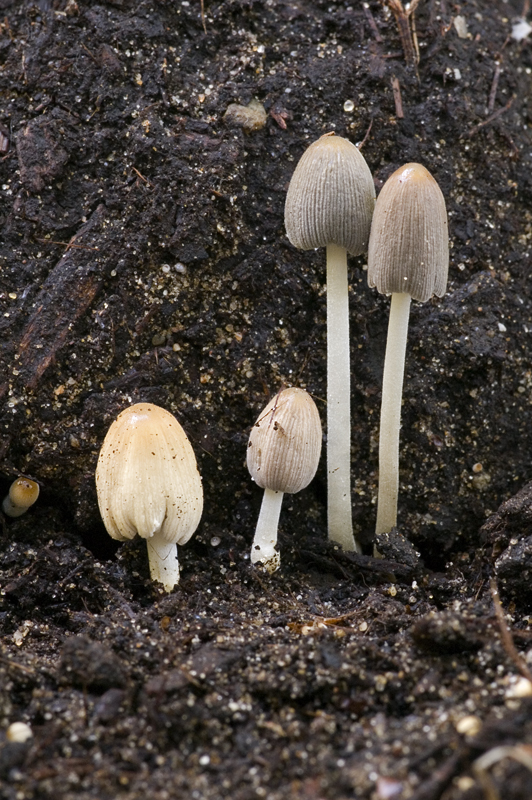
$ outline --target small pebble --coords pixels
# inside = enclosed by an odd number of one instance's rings
[[[506,691],[505,696],[509,699],[518,699],[532,696],[532,685],[531,681],[524,677],[519,677],[516,682],[511,684]]]
[[[458,15],[454,18],[453,23],[456,31],[459,38],[463,39],[468,38],[468,28],[466,18],[463,16]]]
[[[33,737],[33,732],[28,724],[21,722],[13,722],[8,728],[6,732],[6,737],[8,741],[18,743],[24,743]]]
[[[246,106],[234,103],[229,105],[224,115],[224,120],[229,123],[241,128],[248,133],[262,129],[265,125],[267,120],[267,115],[264,106],[258,100],[254,99]]]
[[[399,799],[403,791],[403,784],[395,779],[381,776],[377,781],[377,800],[395,800],[395,798]]]
[[[473,736],[477,735],[480,730],[482,724],[480,719],[472,714],[461,718],[455,725],[457,732],[462,735]]]
[[[532,26],[524,19],[520,19],[512,25],[512,38],[519,42],[528,37],[532,30]]]

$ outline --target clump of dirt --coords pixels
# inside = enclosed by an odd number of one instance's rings
[[[512,37],[513,24],[529,10],[520,0],[451,4],[444,0],[423,0],[400,15],[399,3],[296,2],[132,0],[0,0],[0,193],[0,491],[21,473],[40,482],[40,502],[23,517],[2,521],[0,565],[0,782],[2,798],[172,798],[331,798],[480,800],[485,796],[474,763],[499,744],[508,747],[487,771],[503,800],[526,800],[532,795],[532,777],[520,758],[532,742],[530,715],[530,540],[532,291],[530,285],[532,139],[529,125],[532,54],[529,38]],[[283,230],[284,197],[295,163],[309,143],[331,129],[361,146],[378,188],[401,163],[418,160],[435,174],[447,201],[451,239],[450,283],[445,297],[412,308],[403,409],[399,530],[388,537],[385,559],[373,559],[380,390],[389,301],[367,288],[363,257],[351,260],[352,462],[354,523],[364,554],[343,553],[326,541],[324,462],[307,491],[286,499],[280,527],[281,568],[272,578],[249,565],[249,551],[261,498],[244,469],[248,430],[269,397],[285,384],[305,387],[325,411],[325,274],[323,254],[292,249]],[[128,404],[153,401],[174,413],[191,439],[203,478],[206,510],[198,533],[180,553],[182,581],[168,596],[150,583],[144,542],[112,543],[98,515],[93,476],[99,449],[111,420]],[[11,742],[6,731],[15,720],[30,724],[33,738]],[[497,582],[506,616],[492,603],[491,577]]]

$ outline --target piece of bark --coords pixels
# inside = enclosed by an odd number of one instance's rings
[[[105,206],[100,205],[72,239],[65,253],[48,276],[35,301],[35,308],[22,333],[15,358],[16,369],[18,373],[15,383],[31,390],[36,389],[44,373],[53,361],[77,322],[82,318],[100,290],[106,274],[106,263],[108,259],[102,251],[102,227],[106,214]],[[0,384],[0,398],[4,396],[8,388],[8,382]]]

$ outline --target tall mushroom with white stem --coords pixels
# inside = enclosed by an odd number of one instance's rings
[[[399,477],[399,444],[402,394],[409,313],[411,298],[424,302],[434,295],[443,296],[446,292],[449,254],[447,217],[444,197],[436,181],[424,166],[410,162],[393,173],[382,188],[375,206],[368,251],[368,284],[384,294],[392,294],[384,368],[379,443],[379,480],[376,534],[388,533],[396,526]]]
[[[354,144],[330,132],[311,144],[299,161],[289,186],[285,206],[285,224],[288,237],[293,245],[304,250],[326,247],[327,259],[327,461],[328,483],[328,539],[340,544],[344,550],[361,550],[353,535],[351,497],[350,368],[349,318],[347,253],[358,256],[367,246],[375,200],[374,182],[367,163]]]
[[[198,526],[202,514],[203,500],[202,484],[191,445],[182,427],[172,414],[155,404],[139,403],[124,410],[111,425],[102,445],[96,471],[96,483],[99,508],[106,528],[111,537],[123,541],[138,534],[147,540],[150,573],[153,580],[161,583],[169,593],[179,581],[179,568],[176,545],[186,543]]]
[[[280,555],[276,546],[280,513],[284,493],[298,493],[310,483],[316,472],[321,452],[322,432],[318,410],[310,395],[301,388],[288,388],[279,392],[262,411],[251,431],[248,443],[247,456],[248,469],[256,484],[265,490],[251,551],[251,563],[261,562],[271,575],[280,565]]]

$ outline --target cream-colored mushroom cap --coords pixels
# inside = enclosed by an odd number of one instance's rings
[[[285,225],[289,240],[297,248],[307,250],[334,244],[344,248],[355,256],[364,251],[367,246],[375,200],[374,182],[366,161],[355,145],[343,138],[330,133],[323,136],[308,147],[298,163],[289,185],[285,206]]]
[[[308,485],[316,473],[321,452],[322,436],[320,417],[315,403],[307,392],[298,388],[289,388],[281,391],[274,397],[261,413],[250,433],[247,452],[247,466],[252,477],[261,488],[287,493],[297,493]]]
[[[159,531],[167,542],[184,544],[199,525],[203,504],[202,485],[193,450],[183,429],[174,416],[159,406],[149,403],[138,403],[124,410],[111,425],[101,448],[96,473],[96,482],[99,508],[108,533],[114,538],[120,540],[131,539],[137,534],[148,539]]]
[[[386,182],[378,196],[373,217],[368,252],[368,284],[384,294],[409,293],[414,299],[424,302],[434,295],[443,296],[446,292],[449,255],[447,216],[444,197],[436,181],[424,166],[414,163],[409,163],[395,171]]]

